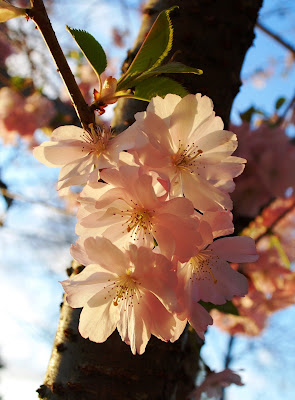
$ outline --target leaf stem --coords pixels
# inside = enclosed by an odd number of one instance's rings
[[[47,46],[55,62],[57,69],[61,76],[70,96],[72,103],[79,118],[82,126],[85,130],[89,124],[94,122],[94,113],[90,110],[79,88],[57,39],[44,5],[43,0],[31,0],[31,8],[26,10],[27,14],[34,22],[40,31]]]

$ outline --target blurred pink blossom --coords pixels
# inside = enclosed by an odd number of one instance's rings
[[[294,188],[295,182],[295,148],[290,144],[290,140],[286,135],[283,129],[279,128],[272,128],[264,124],[255,130],[251,130],[249,124],[245,122],[240,126],[230,126],[237,134],[239,142],[239,146],[235,153],[236,155],[246,157],[247,163],[244,173],[236,179],[236,188],[232,195],[234,203],[234,210],[240,215],[253,217],[258,214],[261,207],[265,205],[273,198],[284,195],[288,187]]]
[[[193,400],[201,400],[202,393],[206,394],[208,399],[213,399],[219,400],[222,394],[222,389],[229,386],[233,384],[240,386],[244,385],[241,380],[241,377],[230,369],[226,369],[218,373],[214,372],[209,372],[204,380],[201,385],[188,395],[188,399]]]
[[[1,135],[5,143],[12,142],[15,135],[18,134],[27,137],[31,137],[37,128],[41,128],[49,124],[49,123],[56,113],[53,103],[47,98],[36,92],[29,97],[25,97],[15,90],[8,87],[4,87],[0,89],[0,117]]]

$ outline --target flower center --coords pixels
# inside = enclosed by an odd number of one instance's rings
[[[202,250],[199,254],[193,257],[189,261],[192,268],[192,275],[191,279],[202,280],[208,279],[212,279],[215,285],[217,282],[217,280],[214,275],[212,271],[212,263],[216,263],[218,258],[218,256],[212,256],[211,252],[207,250]]]
[[[179,139],[179,147],[178,152],[171,156],[173,165],[178,168],[182,170],[186,170],[187,171],[192,172],[192,168],[196,166],[197,164],[197,158],[202,155],[203,151],[197,148],[199,147],[194,143],[189,144],[191,145],[184,146],[184,143],[183,145]]]
[[[151,213],[152,212],[144,209],[133,209],[129,218],[126,222],[127,224],[127,232],[131,232],[133,234],[130,236],[135,236],[139,234],[139,233],[143,231],[146,235],[146,233],[150,235],[152,231]]]
[[[113,135],[111,131],[104,128],[102,128],[98,126],[94,126],[94,124],[89,124],[90,131],[86,131],[84,130],[82,135],[81,136],[82,141],[88,144],[88,146],[87,150],[91,153],[96,153],[97,157],[99,157],[102,152],[106,150],[109,141]]]
[[[121,275],[113,282],[108,285],[109,290],[108,291],[108,295],[113,298],[113,302],[114,306],[118,306],[121,302],[125,302],[125,306],[132,307],[134,306],[134,301],[136,301],[139,305],[139,301],[142,296],[140,289],[139,290],[140,283],[131,277],[132,272],[130,267],[125,274]]]

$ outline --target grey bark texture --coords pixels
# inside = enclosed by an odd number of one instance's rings
[[[71,308],[63,302],[59,323],[51,357],[43,385],[38,389],[39,399],[57,400],[185,400],[189,392],[193,389],[199,363],[199,354],[202,343],[190,330],[186,331],[176,343],[164,343],[153,337],[148,344],[146,351],[142,356],[133,356],[128,345],[122,343],[116,331],[104,344],[97,344],[81,338],[78,331],[78,325],[80,310]],[[173,76],[179,81],[192,93],[199,92],[213,98],[216,114],[222,117],[227,126],[232,103],[241,85],[240,72],[244,57],[254,38],[253,29],[263,0],[150,0],[144,8],[142,25],[138,37],[123,66],[126,69],[159,12],[175,5],[180,5],[171,15],[174,27],[174,42],[171,54],[175,54],[174,59],[191,66],[203,69],[204,75],[198,76],[185,74]],[[122,100],[117,104],[113,125],[120,132],[134,121],[134,113],[146,109],[146,103],[133,100]]]

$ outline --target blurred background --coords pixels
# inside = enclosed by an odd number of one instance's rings
[[[201,356],[210,370],[219,371],[229,367],[241,375],[244,386],[230,386],[223,394],[223,399],[294,399],[295,338],[295,280],[294,271],[295,201],[293,195],[295,180],[295,5],[293,0],[264,0],[255,31],[256,37],[245,59],[241,77],[243,84],[233,106],[231,117],[231,128],[239,137],[238,155],[249,159],[245,173],[236,180],[237,187],[233,195],[236,217],[250,224],[244,232],[256,240],[260,256],[258,263],[242,266],[251,283],[249,295],[242,299],[234,299],[233,303],[239,311],[239,316],[212,311],[216,325],[208,329]],[[60,198],[55,190],[59,171],[40,164],[32,155],[32,148],[48,138],[55,127],[65,124],[78,124],[67,94],[39,32],[35,30],[32,21],[16,19],[0,25],[0,246],[1,250],[0,291],[2,308],[0,338],[0,394],[2,400],[26,400],[37,399],[36,390],[43,381],[59,316],[59,307],[62,297],[62,288],[58,282],[66,278],[65,270],[72,263],[68,247],[77,240],[74,232],[77,194],[73,191],[68,197]],[[108,56],[107,74],[119,78],[121,65],[139,30],[142,10],[142,0],[111,0],[65,1],[46,0],[45,4],[58,38],[88,103],[92,101],[92,90],[99,85],[96,78],[66,29],[65,25],[90,32],[102,45]],[[110,122],[114,106],[110,106],[102,117],[106,121]],[[29,3],[18,0],[10,3],[24,7]]]

